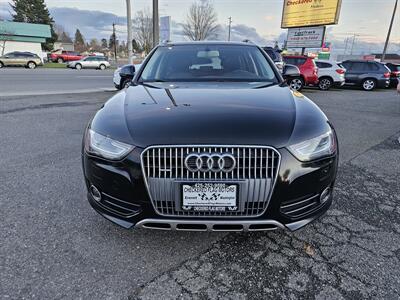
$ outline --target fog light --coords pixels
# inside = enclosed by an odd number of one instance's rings
[[[331,194],[331,190],[330,187],[326,188],[321,194],[320,199],[320,203],[323,204],[329,200]]]
[[[93,185],[91,185],[89,189],[92,196],[95,201],[100,202],[101,198],[101,194],[99,190]]]

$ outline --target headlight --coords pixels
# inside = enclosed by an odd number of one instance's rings
[[[288,147],[290,151],[295,157],[301,161],[309,161],[334,154],[336,151],[336,142],[335,137],[333,131],[330,131],[322,135]]]
[[[122,158],[135,148],[134,146],[117,141],[110,138],[97,133],[90,129],[87,132],[85,145],[85,149],[88,153],[112,160],[118,160]]]

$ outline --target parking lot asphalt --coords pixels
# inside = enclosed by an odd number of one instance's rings
[[[114,93],[108,92],[56,95],[0,97],[0,127],[1,135],[0,158],[0,269],[0,298],[21,299],[209,299],[258,299],[262,298],[283,299],[354,299],[363,298],[398,299],[400,295],[400,173],[400,98],[393,89],[367,93],[359,90],[335,90],[326,92],[308,90],[304,93],[316,102],[336,126],[340,143],[341,159],[334,203],[328,214],[311,225],[295,233],[281,231],[245,234],[165,232],[144,230],[128,231],[115,226],[95,213],[86,202],[80,156],[82,133],[92,114]]]
[[[50,69],[38,67],[37,69],[31,70],[23,68],[4,68],[0,69],[0,97],[17,96],[46,95],[93,92],[108,90],[113,89],[112,76],[113,70],[109,69],[103,71],[97,70],[77,70],[64,68],[60,69]]]

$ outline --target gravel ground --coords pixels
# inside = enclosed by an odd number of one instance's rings
[[[0,299],[116,299],[235,298],[318,299],[363,298],[400,299],[400,213],[399,184],[400,166],[399,157],[400,99],[393,89],[368,93],[356,90],[337,90],[326,92],[307,90],[306,94],[320,106],[337,128],[341,150],[341,160],[334,205],[327,215],[304,229],[294,233],[280,231],[264,233],[241,234],[132,231],[124,230],[103,219],[92,210],[86,200],[80,161],[80,148],[83,130],[89,119],[112,93],[108,92],[62,95],[22,96],[9,97],[0,95],[0,218]]]

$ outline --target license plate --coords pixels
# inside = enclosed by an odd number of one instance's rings
[[[182,184],[182,209],[185,211],[219,211],[223,212],[228,211],[238,211],[238,205],[237,200],[238,188],[236,184],[214,183],[197,183],[193,184]]]

